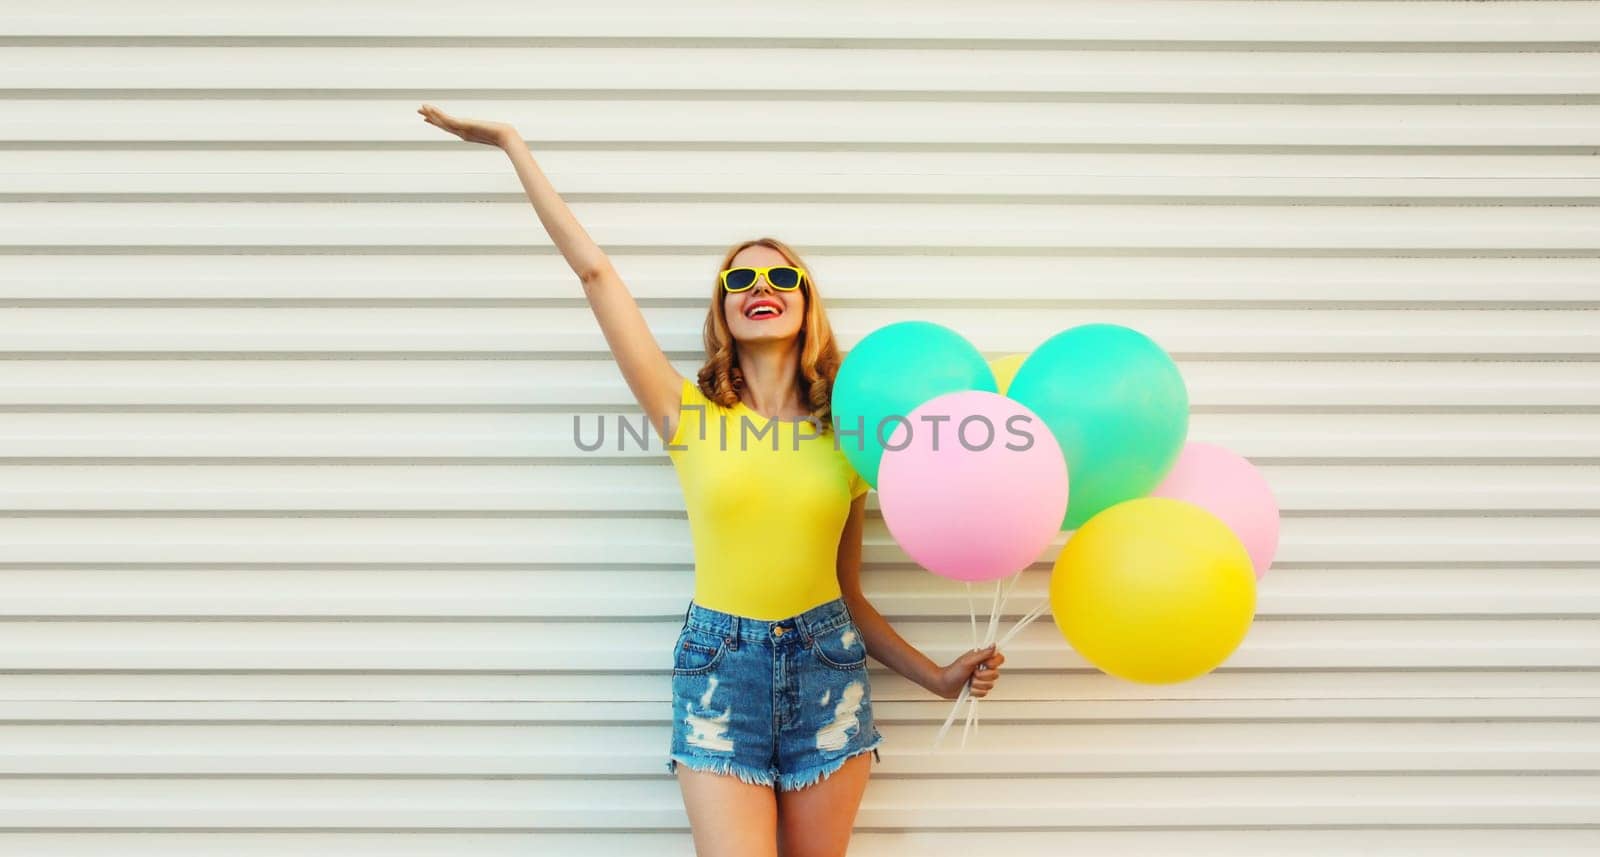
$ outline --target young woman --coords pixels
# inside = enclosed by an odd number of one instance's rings
[[[680,375],[667,359],[618,273],[538,168],[520,135],[507,124],[454,117],[426,104],[418,110],[426,121],[465,140],[496,146],[506,151],[545,229],[576,274],[629,388],[665,443],[684,492],[696,563],[694,592],[673,650],[673,731],[667,770],[676,773],[699,855],[843,855],[881,736],[873,722],[866,654],[944,699],[954,699],[969,681],[976,698],[992,690],[1005,657],[991,646],[939,666],[899,636],[864,596],[858,577],[867,486],[839,449],[831,426],[831,387],[841,359],[814,279],[794,250],[774,238],[745,241],[729,249],[721,260],[704,326],[707,359],[693,380]]]

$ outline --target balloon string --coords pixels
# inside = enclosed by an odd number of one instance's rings
[[[963,750],[966,745],[967,735],[971,727],[972,713],[972,704],[976,699],[970,695],[970,680],[963,688],[963,693],[968,703],[967,714],[963,729],[961,744]],[[969,609],[969,615],[971,622],[971,629],[974,651],[981,646],[976,625],[976,613],[970,601],[972,584],[969,580],[967,584],[969,595]],[[952,709],[952,715],[961,708],[961,700],[959,697]],[[991,626],[993,618],[991,613]]]
[[[1042,604],[1029,612],[1028,616],[1000,640],[996,640],[997,625],[1004,602],[1008,599],[1011,590],[1020,580],[1024,573],[1020,570],[1007,582],[997,581],[983,644],[995,643],[997,650],[1007,642],[1021,627],[1034,618],[1049,604],[1048,599]],[[971,677],[962,689],[936,736],[933,743],[937,747],[951,728],[963,702],[968,703],[967,714],[962,733],[962,747],[964,748],[969,734],[978,731],[979,721],[977,710],[979,698],[971,695]],[[967,582],[969,605],[969,621],[975,644],[973,648],[978,649],[975,606],[972,601],[972,591],[971,582]]]
[[[1002,581],[996,580],[995,598],[991,608],[990,619],[983,643],[984,647],[994,642],[998,650],[999,644],[996,640],[999,619],[1011,591],[1021,579],[1024,570],[1019,569],[1002,588]],[[963,748],[969,731],[976,732],[978,727],[978,703],[981,697],[971,696],[969,701],[967,717],[963,732]]]
[[[971,676],[964,687],[962,697],[958,699],[954,709],[959,711],[963,699],[967,700],[966,714],[962,732],[961,747],[965,748],[968,735],[971,730],[975,709],[976,698],[970,695]],[[975,649],[988,644],[994,636],[1001,595],[1002,582],[997,578],[991,604],[989,618],[982,641]]]
[[[956,700],[942,726],[934,740],[934,747],[938,746],[950,728],[956,715],[959,710],[961,705],[967,698],[970,691],[970,685],[964,687]]]
[[[970,691],[970,681],[962,689],[934,740],[935,748],[939,745],[952,726],[955,716],[960,710],[962,702],[968,698]],[[974,650],[978,647],[978,635],[976,621],[976,610],[972,590],[972,584],[969,580],[966,584],[969,609],[969,622]]]
[[[969,580],[966,584],[967,597],[969,608],[969,616],[971,631],[971,636],[973,648],[978,648],[978,637],[976,623],[975,605],[973,599],[972,584]]]
[[[982,643],[984,647],[994,641],[1003,597],[1003,582],[997,578],[988,622]],[[974,696],[969,696],[966,717],[962,735],[962,747],[965,747],[967,737],[972,728],[976,713],[978,698]],[[971,680],[969,676],[969,686]]]
[[[1011,591],[1021,579],[1023,573],[1020,569],[1011,579],[1007,585],[1001,600],[1001,608],[1003,609],[1004,605],[1009,597]]]
[[[1014,638],[1031,623],[1044,615],[1049,606],[1049,602],[1047,598],[1043,603],[1037,606],[1022,618],[1002,639],[1007,643]]]
[[[1050,604],[1049,599],[1047,598],[1023,616],[1013,628],[1005,634],[997,644],[997,648],[1006,644],[1030,623],[1041,617]]]
[[[995,590],[990,610],[989,619],[982,642],[980,647],[986,645],[993,640],[998,614],[1002,582],[997,580],[995,586]]]
[[[1003,648],[1022,630],[1029,624],[1041,616],[1051,603],[1047,596],[1042,602],[1034,607],[1019,620],[1015,626],[995,642],[997,651]],[[973,732],[976,733],[981,722],[977,709],[980,697],[973,697],[970,701],[972,705],[971,715]]]
[[[1022,615],[1005,635],[1006,640],[1013,640],[1022,628],[1044,614],[1046,609],[1050,609],[1050,601],[1047,597],[1042,603],[1035,604],[1034,608]]]

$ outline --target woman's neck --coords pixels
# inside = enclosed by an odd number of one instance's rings
[[[739,363],[744,379],[743,401],[750,409],[763,416],[781,418],[798,418],[809,414],[809,404],[802,401],[796,379],[798,375],[798,350],[791,342],[761,342],[738,346]]]

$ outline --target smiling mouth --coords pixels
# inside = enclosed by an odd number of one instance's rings
[[[768,305],[764,305],[745,314],[746,318],[752,320],[765,320],[779,317],[782,313],[782,309]]]

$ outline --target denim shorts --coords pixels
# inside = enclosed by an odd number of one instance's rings
[[[839,769],[848,758],[871,750],[875,756],[882,737],[874,725],[864,643],[842,599],[835,599],[780,621],[756,620],[710,609],[691,601],[675,645],[671,684],[673,709],[669,774],[679,762],[693,769],[735,775],[742,781],[789,791],[811,785]]]

